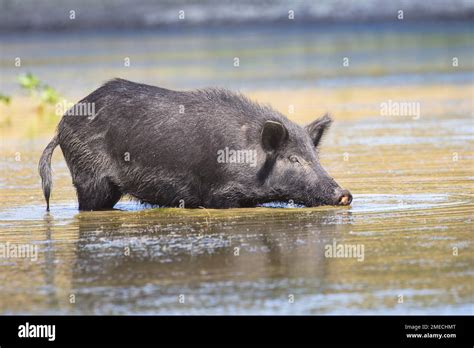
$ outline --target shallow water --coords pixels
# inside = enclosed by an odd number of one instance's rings
[[[2,92],[13,95],[13,107],[1,109],[17,118],[11,128],[1,128],[0,157],[0,247],[26,245],[38,251],[36,257],[0,257],[0,314],[330,314],[473,314],[474,262],[472,248],[474,200],[473,196],[474,158],[472,25],[452,23],[442,25],[437,23],[400,25],[317,26],[292,30],[278,28],[187,32],[79,33],[72,42],[70,34],[2,36],[0,59]],[[50,212],[46,214],[36,167],[40,155],[55,130],[35,115],[35,105],[22,105],[15,88],[18,71],[11,67],[11,57],[25,57],[24,70],[31,71],[69,97],[81,97],[107,79],[117,76],[169,87],[190,88],[212,85],[249,89],[287,115],[290,102],[296,105],[296,113],[287,116],[302,124],[318,115],[321,105],[336,113],[335,121],[321,148],[321,162],[338,183],[352,192],[355,199],[350,207],[296,208],[280,203],[271,208],[219,210],[153,209],[124,199],[110,212],[78,212],[70,176],[60,150],[56,149],[52,163],[54,184]],[[380,103],[387,100],[418,100],[422,109],[422,117],[380,116]],[[327,252],[332,246],[354,247],[355,253],[331,257]],[[341,57],[351,55],[351,69],[341,67]],[[132,67],[124,69],[123,58],[132,54]],[[239,71],[231,65],[235,55],[242,58]],[[450,65],[454,54],[462,64],[455,70]],[[324,89],[328,93],[316,95],[314,85]],[[24,131],[32,127],[43,129],[38,134]]]
[[[47,139],[4,142],[2,146],[2,178],[0,184],[0,243],[35,245],[38,249],[38,260],[11,258],[1,259],[0,308],[2,313],[143,314],[314,314],[359,313],[399,314],[442,313],[471,314],[473,307],[473,272],[472,231],[474,200],[472,195],[473,165],[473,130],[468,117],[457,117],[419,121],[382,120],[341,121],[326,138],[322,151],[322,162],[339,183],[355,193],[352,207],[290,208],[264,208],[223,210],[151,209],[123,199],[115,211],[78,213],[68,172],[59,149],[54,156],[54,184],[51,213],[45,213],[36,172],[36,162]],[[345,257],[326,257],[327,246],[335,244],[363,246],[363,252]],[[16,151],[22,154],[22,162],[13,160]],[[458,152],[458,161],[453,161],[453,152]],[[342,156],[350,148],[347,162]]]

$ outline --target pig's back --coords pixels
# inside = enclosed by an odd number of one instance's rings
[[[122,158],[126,152],[143,166],[154,166],[157,159],[173,164],[174,170],[184,166],[209,167],[216,163],[216,152],[226,147],[234,149],[247,149],[256,147],[262,125],[266,120],[271,119],[287,123],[286,118],[267,107],[252,102],[243,96],[223,89],[206,89],[187,92],[180,92],[119,79],[108,82],[79,102],[94,105],[95,115],[91,117],[64,116],[59,127],[60,143],[81,142],[94,152],[99,151],[108,153],[115,158]]]

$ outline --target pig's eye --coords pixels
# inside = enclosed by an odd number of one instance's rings
[[[293,155],[289,157],[290,162],[295,163],[300,163],[300,162],[297,156]]]

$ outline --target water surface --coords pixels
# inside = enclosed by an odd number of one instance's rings
[[[0,272],[0,308],[3,313],[120,314],[133,313],[156,314],[280,314],[377,313],[384,314],[447,313],[472,314],[472,283],[473,277],[472,230],[474,201],[472,196],[473,152],[460,152],[458,161],[453,161],[452,153],[466,145],[472,146],[472,128],[462,127],[466,119],[454,118],[445,123],[434,119],[431,128],[414,122],[409,133],[423,128],[424,136],[410,136],[403,125],[360,121],[334,128],[323,147],[322,159],[331,174],[355,194],[352,207],[290,208],[264,208],[221,210],[153,209],[125,200],[116,205],[119,210],[107,212],[78,212],[66,167],[59,150],[53,162],[55,184],[50,214],[45,212],[36,171],[36,163],[43,140],[15,145],[25,158],[22,162],[11,161],[11,147],[3,147],[0,216],[0,242],[38,245],[38,260],[2,258]],[[329,258],[325,256],[325,247],[334,243],[364,246],[363,261],[356,258]],[[369,134],[376,127],[386,138],[367,147]],[[351,148],[349,160],[344,162],[342,150]],[[72,294],[76,303],[69,303]],[[445,135],[439,136],[439,126]],[[398,303],[401,294],[404,303]]]
[[[3,91],[13,95],[12,106],[0,109],[13,118],[13,126],[1,128],[0,157],[0,245],[27,245],[39,248],[37,258],[0,257],[0,314],[397,314],[472,314],[474,263],[472,249],[474,199],[473,195],[474,161],[472,26],[454,23],[442,26],[369,26],[283,30],[273,28],[255,33],[251,30],[211,32],[137,33],[80,34],[78,44],[65,34],[32,35],[3,38],[0,59]],[[31,70],[68,97],[81,97],[108,78],[119,76],[169,87],[190,88],[215,85],[252,91],[300,124],[319,116],[321,105],[336,113],[336,121],[321,147],[321,161],[331,175],[355,196],[351,207],[267,208],[220,210],[154,209],[123,199],[112,212],[78,212],[70,176],[59,147],[53,157],[54,183],[50,213],[46,213],[37,172],[38,157],[54,133],[54,124],[35,114],[35,103],[20,99],[15,80],[19,70],[11,69],[11,57],[26,57],[24,70]],[[410,99],[421,103],[422,117],[380,116],[380,103],[387,100],[403,100]],[[363,254],[350,257],[328,257],[326,252],[331,245],[363,247]],[[351,69],[341,67],[341,58],[350,55]],[[132,56],[132,67],[124,69],[122,57]],[[235,56],[242,57],[239,71],[231,65]],[[450,64],[454,54],[462,64],[456,69]],[[296,112],[288,114],[288,105],[294,103]],[[325,90],[315,94],[315,85]]]

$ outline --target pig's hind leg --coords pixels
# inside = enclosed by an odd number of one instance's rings
[[[122,193],[118,187],[106,178],[102,178],[98,180],[90,180],[90,178],[87,180],[73,182],[76,188],[79,205],[79,210],[105,210],[112,209],[122,196]]]

